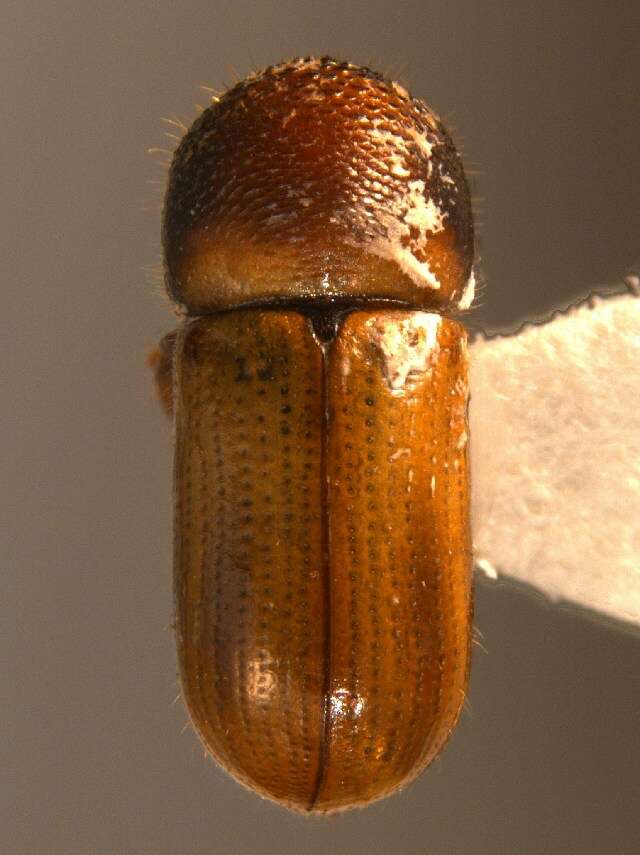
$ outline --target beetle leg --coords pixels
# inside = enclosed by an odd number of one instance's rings
[[[156,346],[148,353],[147,364],[153,373],[156,392],[163,409],[169,417],[173,417],[173,368],[175,347],[178,334],[177,329],[165,335]]]

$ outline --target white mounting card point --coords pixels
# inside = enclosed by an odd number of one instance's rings
[[[640,624],[640,331],[640,298],[631,294],[592,298],[545,323],[526,325],[515,335],[476,339],[471,346],[471,391],[470,416],[473,531],[476,565],[532,585],[554,600],[571,602],[619,620]]]

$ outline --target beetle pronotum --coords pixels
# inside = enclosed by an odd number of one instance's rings
[[[167,288],[189,317],[176,336],[173,367],[176,437],[175,480],[175,574],[176,628],[183,693],[195,727],[208,751],[237,779],[267,797],[297,810],[325,812],[363,805],[393,792],[415,777],[439,752],[458,719],[468,680],[472,606],[468,460],[466,332],[451,316],[473,300],[473,229],[469,191],[459,157],[439,119],[422,102],[370,70],[326,58],[297,60],[249,76],[204,111],[179,144],[171,166],[162,224]]]

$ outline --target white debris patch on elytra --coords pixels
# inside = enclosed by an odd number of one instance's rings
[[[471,346],[471,401],[470,412],[472,507],[476,564],[486,572],[506,574],[538,588],[551,599],[572,602],[615,618],[640,624],[640,412],[640,299],[629,294],[586,303],[543,324],[526,326],[517,335],[477,340]]]
[[[468,354],[466,346],[466,336],[460,340],[460,361],[464,368],[463,372],[456,380],[454,385],[449,389],[450,407],[450,417],[449,422],[450,440],[453,447],[462,453],[466,447],[469,439],[467,415],[469,396],[468,367]]]
[[[438,334],[441,322],[441,316],[433,313],[415,312],[400,320],[375,316],[367,322],[370,340],[379,352],[381,358],[383,373],[388,386],[394,396],[401,397],[405,395],[405,388],[413,376],[422,375],[430,370],[439,350]]]

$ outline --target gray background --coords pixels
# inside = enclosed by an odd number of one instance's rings
[[[410,0],[247,2],[48,2],[4,2],[1,31],[3,200],[2,213],[2,475],[5,486],[2,533],[5,674],[4,803],[0,849],[9,855],[115,853],[147,855],[358,853],[582,853],[639,852],[640,708],[640,641],[635,634],[559,607],[510,584],[478,586],[476,619],[487,653],[476,648],[468,710],[441,760],[406,792],[364,811],[329,819],[305,820],[255,798],[204,759],[177,696],[171,623],[171,435],[155,401],[145,363],[147,348],[174,323],[155,271],[160,261],[158,233],[162,169],[145,148],[163,143],[162,115],[193,120],[200,83],[223,88],[256,67],[298,54],[324,52],[370,65],[398,78],[442,114],[463,148],[479,201],[480,247],[487,284],[471,326],[508,327],[558,308],[602,283],[615,283],[640,256],[638,50],[640,24],[637,0],[539,3]]]

